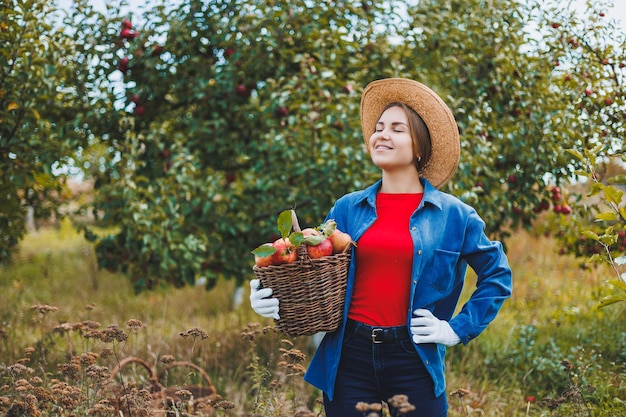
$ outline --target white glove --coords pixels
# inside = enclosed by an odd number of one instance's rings
[[[278,298],[266,298],[271,296],[273,292],[271,288],[267,288],[259,289],[261,284],[259,279],[254,279],[250,281],[251,294],[250,292],[250,301],[252,309],[258,314],[267,318],[280,319],[279,314],[279,302]]]
[[[418,344],[423,343],[435,343],[442,344],[446,346],[454,346],[460,342],[460,338],[452,329],[447,321],[437,319],[428,309],[417,309],[413,312],[414,316],[411,320],[410,325],[413,341]]]

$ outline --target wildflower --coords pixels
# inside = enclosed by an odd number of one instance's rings
[[[215,404],[215,408],[220,408],[226,410],[233,409],[235,406],[233,402],[225,400],[221,400]]]
[[[89,320],[88,320],[81,322],[80,325],[83,330],[92,330],[97,329],[101,327],[101,324],[97,322]]]
[[[294,415],[294,417],[316,417],[317,415],[317,414],[307,409],[301,409],[303,410],[298,410]]]
[[[86,311],[87,310],[90,311],[95,309],[95,304],[93,303],[91,303],[85,306]]]
[[[59,372],[64,375],[74,380],[78,379],[79,374],[81,370],[80,361],[79,357],[73,356],[69,363],[63,363],[58,365]]]
[[[191,328],[193,329],[190,329],[185,332],[181,332],[179,336],[187,337],[191,336],[195,337],[199,337],[203,340],[207,338],[208,338],[208,334],[204,331],[200,329],[196,328]]]
[[[103,348],[100,354],[100,356],[102,359],[106,359],[112,356],[113,354],[113,350],[109,348]]]
[[[97,353],[93,352],[85,352],[80,355],[80,362],[84,365],[92,365],[96,363],[99,356]]]
[[[47,314],[49,312],[54,312],[58,311],[58,308],[54,306],[37,304],[30,306],[31,310],[37,310],[43,315]]]
[[[98,380],[105,380],[109,379],[110,375],[108,368],[103,366],[99,366],[95,364],[92,364],[87,367],[85,371],[86,375],[91,378]]]
[[[450,393],[451,396],[455,396],[459,398],[461,398],[467,395],[470,395],[471,393],[472,392],[466,389],[460,388]]]
[[[108,326],[102,331],[102,335],[101,340],[106,343],[115,342],[113,341],[121,342],[126,341],[128,337],[126,333],[120,329],[118,325],[113,324]]]
[[[162,355],[160,359],[161,362],[166,365],[173,363],[175,360],[174,356],[170,355]]]
[[[32,368],[29,368],[20,363],[18,363],[10,366],[6,369],[14,376],[26,373],[30,373],[31,374],[35,372]]]
[[[177,396],[184,399],[188,399],[192,397],[192,393],[186,389],[176,390],[175,395]]]
[[[35,348],[31,347],[28,347],[24,348],[23,352],[25,356],[29,357],[35,352]]]
[[[131,330],[136,331],[144,327],[144,323],[139,320],[135,319],[131,319],[127,321],[127,325]]]
[[[293,362],[303,362],[306,358],[306,354],[305,354],[301,351],[297,349],[292,349],[288,350],[280,348],[280,353],[281,351],[283,357]]]

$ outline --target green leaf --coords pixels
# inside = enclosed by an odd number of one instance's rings
[[[566,152],[567,152],[579,160],[581,160],[582,162],[583,158],[584,158],[582,153],[574,149],[567,149]]]
[[[292,210],[286,210],[282,212],[278,215],[277,223],[278,231],[282,238],[287,238],[291,232],[293,224],[292,221]]]
[[[595,216],[595,219],[599,221],[614,221],[618,220],[618,216],[617,213],[613,212],[605,212],[599,214]]]
[[[327,237],[323,235],[319,235],[319,236],[314,235],[312,236],[308,236],[304,237],[303,242],[304,243],[312,246],[316,246],[323,242],[323,241],[327,239]]]
[[[618,294],[607,296],[601,299],[598,303],[597,308],[603,308],[609,305],[614,304],[620,302],[626,302],[626,293],[624,294]]]
[[[305,239],[303,233],[299,231],[295,232],[290,233],[288,237],[290,242],[295,246],[298,247],[303,241]]]
[[[598,235],[592,231],[590,230],[584,230],[582,233],[586,238],[598,241],[600,240]]]
[[[261,245],[254,249],[251,253],[260,257],[265,257],[270,256],[276,253],[276,248],[272,245],[268,243],[266,243]]]
[[[611,201],[617,204],[621,202],[623,196],[623,192],[612,186],[608,186],[603,189],[607,200]]]
[[[608,179],[608,183],[613,184],[626,184],[626,175],[622,175],[617,175]]]
[[[622,291],[626,292],[626,282],[623,281],[619,279],[608,280],[608,284],[612,285],[617,288],[622,290]]]

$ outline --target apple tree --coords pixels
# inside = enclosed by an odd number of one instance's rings
[[[77,76],[83,65],[72,58],[77,48],[73,38],[65,32],[54,26],[50,17],[55,10],[52,3],[40,0],[7,0],[0,5],[0,118],[0,237],[0,262],[8,261],[17,244],[26,232],[26,209],[31,208],[35,218],[46,218],[58,212],[59,203],[68,196],[65,186],[65,174],[52,169],[60,164],[64,164],[77,149],[87,144],[85,127],[82,120],[86,102],[83,97],[87,93],[77,82]]]
[[[121,15],[114,21],[115,38],[99,37],[100,49],[113,52],[105,76],[120,75],[123,88],[115,104],[123,112],[111,132],[101,137],[100,144],[110,150],[110,162],[104,170],[95,172],[96,199],[91,210],[98,216],[97,225],[110,228],[103,234],[86,227],[87,236],[95,241],[101,266],[128,272],[138,291],[163,283],[179,286],[194,283],[199,275],[207,277],[209,287],[221,276],[234,277],[241,282],[249,277],[253,258],[249,251],[274,237],[277,214],[287,208],[296,208],[302,225],[319,225],[336,197],[370,181],[373,172],[363,151],[359,120],[359,91],[368,79],[392,75],[392,68],[384,64],[391,49],[387,38],[373,27],[387,24],[382,2],[318,4],[302,1],[216,1],[205,4],[189,0],[167,6],[159,5],[147,10],[142,17]]]
[[[100,86],[103,98],[89,109],[92,147],[104,153],[90,167],[96,186],[96,199],[91,208],[104,232],[85,226],[86,235],[95,241],[101,266],[128,272],[138,291],[164,283],[180,286],[194,283],[199,275],[207,276],[209,288],[220,276],[235,277],[240,283],[250,275],[251,249],[274,238],[276,214],[287,208],[296,208],[302,225],[317,225],[338,196],[371,183],[378,176],[363,149],[359,121],[360,90],[371,80],[391,76],[408,77],[430,84],[451,106],[460,124],[463,156],[459,171],[446,188],[478,208],[493,235],[504,238],[511,227],[531,227],[536,216],[550,208],[563,207],[564,198],[555,188],[571,177],[580,164],[564,150],[588,145],[580,125],[584,121],[575,101],[584,98],[563,71],[569,64],[561,31],[575,20],[571,15],[555,25],[547,7],[508,0],[493,2],[422,1],[415,3],[371,1],[312,4],[305,1],[216,1],[206,4],[188,0],[172,4],[154,3],[139,17],[117,9],[90,26],[81,26],[86,43],[84,54],[98,55],[90,83]],[[86,5],[78,3],[68,24],[77,19]],[[117,89],[103,87],[118,78]]]

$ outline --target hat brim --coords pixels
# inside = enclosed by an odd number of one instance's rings
[[[369,140],[375,129],[376,124],[384,108],[392,102],[401,102],[412,108],[422,118],[428,129],[431,137],[432,148],[431,157],[420,174],[438,189],[449,181],[458,167],[460,155],[460,143],[458,126],[450,109],[440,97],[430,88],[416,81],[402,78],[389,78],[374,81],[367,85],[363,92],[361,100],[361,125],[367,150],[369,147]]]

